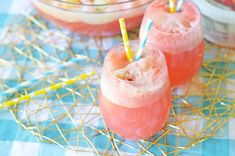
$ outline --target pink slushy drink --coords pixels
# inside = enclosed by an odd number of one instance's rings
[[[168,117],[171,104],[171,91],[168,78],[167,68],[164,56],[159,50],[149,44],[146,45],[144,51],[144,56],[138,61],[128,62],[123,44],[119,44],[111,49],[107,54],[104,63],[101,80],[101,88],[99,96],[99,101],[101,113],[108,127],[115,133],[127,139],[137,140],[149,138],[162,128],[166,122]],[[137,51],[139,42],[133,40],[130,44],[133,51]]]
[[[202,63],[204,51],[204,43],[202,27],[201,20],[201,15],[199,9],[190,1],[185,0],[181,8],[181,12],[170,13],[168,4],[168,0],[156,0],[147,8],[142,24],[140,32],[140,38],[143,36],[146,23],[148,19],[154,18],[154,21],[148,37],[148,42],[154,44],[156,48],[160,48],[164,53],[166,60],[168,68],[169,76],[171,85],[175,86],[183,84],[191,80],[198,71]]]

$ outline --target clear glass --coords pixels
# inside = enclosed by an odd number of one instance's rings
[[[152,43],[158,48],[162,50],[166,58],[169,74],[170,83],[173,87],[181,85],[191,81],[193,77],[198,71],[202,63],[204,52],[204,43],[202,26],[201,21],[201,15],[199,9],[190,1],[185,0],[182,6],[181,12],[171,13],[169,11],[169,7],[167,4],[167,0],[163,0],[161,1],[157,0],[150,5],[146,10],[142,25],[141,24],[140,37],[143,37],[144,29],[145,25],[148,19],[154,18],[154,22],[149,34],[148,38],[148,42]],[[183,31],[178,27],[183,26],[179,24],[183,24],[185,27]],[[166,24],[166,20],[170,21]],[[163,20],[161,19],[166,18]]]
[[[120,33],[120,30],[118,20],[119,18],[124,17],[126,21],[126,26],[128,30],[130,30],[139,27],[141,23],[145,9],[153,0],[129,0],[117,3],[101,4],[87,4],[75,3],[69,2],[65,0],[64,1],[58,0],[30,0],[34,7],[45,17],[49,20],[52,21],[58,25],[77,33],[92,36],[112,36]]]
[[[108,127],[115,133],[127,139],[135,140],[146,139],[152,136],[163,127],[167,120],[172,102],[171,99],[171,91],[169,83],[167,67],[164,56],[161,51],[148,44],[145,46],[143,59],[137,62],[129,63],[126,57],[123,44],[119,44],[111,49],[107,54],[104,62],[101,79],[101,85],[99,95],[99,104],[102,115]],[[129,72],[131,79],[121,79],[114,74],[115,72],[128,66],[129,65],[134,65],[134,68],[131,68]],[[151,56],[154,61],[153,65],[157,67],[155,68],[151,67],[143,63],[144,60]],[[139,43],[138,41],[131,41],[130,44],[133,51],[137,51]],[[130,73],[134,73],[142,70],[142,74],[136,74],[140,76],[131,76]],[[143,73],[148,71],[150,69],[154,71],[154,72],[147,76]],[[145,68],[140,68],[141,64]],[[148,64],[150,61],[144,62]]]

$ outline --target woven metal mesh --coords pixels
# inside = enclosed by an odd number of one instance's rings
[[[92,38],[76,35],[49,24],[38,15],[27,15],[9,24],[8,28],[3,39],[0,43],[1,52],[0,69],[5,70],[1,76],[0,87],[2,92],[32,78],[60,64],[69,60],[77,55],[84,55],[89,57],[89,59],[82,61],[60,71],[52,76],[45,77],[40,82],[23,89],[21,89],[2,100],[6,101],[18,96],[29,93],[57,82],[60,82],[88,71],[96,71],[96,75],[88,79],[55,91],[42,95],[8,108],[15,120],[25,129],[31,132],[39,141],[56,144],[64,148],[68,148],[78,151],[90,151],[97,155],[120,155],[126,152],[132,153],[138,155],[161,155],[176,154],[180,151],[193,147],[213,136],[219,137],[225,135],[223,127],[234,114],[235,106],[234,102],[235,88],[235,51],[229,49],[221,48],[206,42],[205,58],[201,70],[193,80],[189,90],[183,95],[178,95],[173,97],[173,105],[168,122],[162,130],[149,140],[133,141],[129,141],[119,137],[114,134],[106,127],[99,110],[97,98],[97,94],[99,89],[99,77],[103,59],[106,51],[116,43],[121,41],[121,37],[107,38]],[[130,39],[137,39],[138,29],[130,32]]]

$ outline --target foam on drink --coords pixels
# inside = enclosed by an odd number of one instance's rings
[[[155,96],[157,92],[164,94],[165,89],[168,82],[167,69],[164,65],[165,62],[164,57],[161,53],[161,55],[153,49],[149,48],[150,49],[145,49],[143,57],[138,61],[132,62],[130,63],[126,58],[124,49],[123,47],[115,51],[111,51],[107,54],[103,70],[101,81],[101,90],[104,96],[108,99],[115,104],[133,108],[142,106],[147,104],[151,104],[156,101],[162,96]],[[146,54],[145,50],[147,52],[147,56]],[[138,47],[138,44],[135,45]]]
[[[157,1],[150,5],[145,14],[145,17],[142,24],[140,32],[140,38],[144,35],[145,24],[149,18],[154,18],[153,26],[150,32],[151,36],[150,34],[148,41],[158,46],[158,47],[166,52],[172,53],[176,53],[182,51],[189,51],[195,48],[199,44],[200,44],[203,38],[203,34],[201,30],[201,22],[200,13],[197,7],[193,3],[189,1],[185,1],[182,5],[180,12],[170,13],[169,11],[169,7],[167,4],[167,0]]]
[[[182,7],[181,11],[179,12],[173,13],[175,14],[169,13],[169,12],[166,8],[166,6],[164,6],[160,8],[155,10],[154,13],[156,20],[154,20],[154,26],[161,31],[168,33],[184,33],[190,30],[197,22],[198,11],[194,10],[192,5],[184,4]]]

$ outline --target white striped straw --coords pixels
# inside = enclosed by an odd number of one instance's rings
[[[184,1],[185,0],[178,0],[176,8],[176,11],[179,12],[181,11],[181,7]]]
[[[136,60],[139,60],[142,56],[143,50],[146,44],[148,36],[149,33],[153,22],[153,18],[151,21],[149,18],[146,24],[144,35],[141,39],[140,42],[140,43],[136,57]]]

